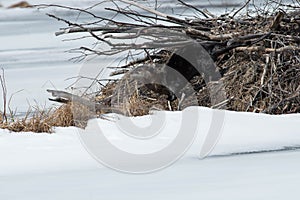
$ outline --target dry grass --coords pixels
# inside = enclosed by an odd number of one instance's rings
[[[91,118],[92,114],[88,109],[80,105],[75,105],[70,103],[60,106],[59,108],[55,109],[46,110],[37,108],[33,111],[28,111],[26,115],[21,118],[17,118],[13,116],[9,116],[7,121],[3,119],[3,115],[1,115],[0,122],[0,128],[9,130],[15,132],[24,132],[47,133],[53,133],[53,127],[63,127],[76,126],[81,128],[85,126],[87,122],[87,120]]]

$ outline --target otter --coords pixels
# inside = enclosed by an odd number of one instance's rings
[[[220,76],[214,62],[209,54],[199,43],[195,42],[190,42],[192,43],[180,48],[175,50],[170,57],[162,71],[165,75],[165,84],[169,87],[170,93],[167,100],[173,101],[182,95],[182,91],[191,80],[196,76],[200,76],[204,79],[205,83],[218,80]],[[190,92],[195,92],[199,90],[201,86],[195,85]]]
[[[192,42],[192,43],[181,48],[173,50],[173,52],[165,64],[146,64],[136,67],[125,74],[119,82],[117,87],[115,89],[115,96],[116,98],[112,99],[112,104],[118,105],[125,104],[136,91],[142,92],[153,91],[161,95],[165,95],[168,101],[174,101],[177,99],[181,99],[182,95],[189,96],[194,95],[196,100],[196,93],[199,89],[198,85],[193,85],[189,82],[196,76],[200,76],[204,79],[205,83],[215,80],[219,78],[214,62],[205,49],[199,43]],[[140,89],[145,86],[148,89]],[[203,84],[199,86],[203,88]]]

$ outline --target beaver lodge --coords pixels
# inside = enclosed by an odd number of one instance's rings
[[[88,9],[82,9],[59,6],[62,8],[88,15],[94,20],[84,23],[75,22],[50,14],[49,16],[66,23],[67,27],[56,33],[56,35],[80,33],[85,33],[106,48],[81,47],[77,49],[82,53],[82,58],[92,55],[112,57],[122,53],[127,52],[126,62],[117,66],[109,66],[115,70],[110,75],[116,79],[104,80],[95,78],[94,84],[100,86],[98,91],[91,93],[87,92],[89,86],[81,94],[77,91],[67,92],[52,90],[47,90],[55,97],[51,100],[75,106],[77,111],[80,105],[99,114],[115,112],[131,116],[147,115],[151,110],[181,110],[189,106],[200,106],[237,111],[276,114],[298,113],[300,109],[300,9],[299,2],[294,4],[268,3],[264,9],[251,4],[250,0],[239,8],[231,12],[220,16],[216,16],[206,10],[202,10],[182,0],[176,1],[176,5],[190,10],[195,16],[178,16],[165,13],[155,8],[138,1],[119,0],[120,4],[106,7],[104,3],[97,6],[104,6],[106,11],[114,13],[115,18],[107,18],[99,13],[94,13]]]

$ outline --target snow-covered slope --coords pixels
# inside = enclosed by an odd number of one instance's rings
[[[2,161],[0,167],[0,175],[31,173],[42,173],[51,171],[87,169],[101,167],[87,152],[81,142],[80,134],[91,134],[70,126],[69,128],[56,128],[55,133],[51,134],[17,133],[10,133],[5,130],[1,130],[0,137],[0,157]],[[223,128],[220,134],[220,138],[217,142],[215,147],[207,157],[214,157],[223,155],[228,156],[232,154],[290,149],[300,146],[300,114],[275,116],[259,114],[224,111],[225,117]],[[136,153],[145,153],[154,152],[167,147],[175,138],[181,125],[182,112],[164,112],[166,121],[159,134],[152,138],[144,140],[135,139],[125,134],[118,124],[118,121],[113,121],[98,119],[97,121],[102,131],[98,134],[104,134],[114,146],[125,151]],[[183,157],[198,160],[199,163],[204,162],[199,159],[200,151],[211,126],[214,112],[221,112],[210,109],[198,107],[194,107],[190,109],[193,112],[199,112],[199,126],[196,134],[196,138],[189,150]],[[150,116],[131,118],[134,124],[147,127],[151,123]],[[99,149],[105,153],[104,147],[99,146]]]
[[[198,137],[194,142],[190,149],[179,161],[167,168],[151,174],[136,175],[120,173],[103,166],[94,160],[81,144],[79,135],[81,131],[75,127],[63,128],[56,128],[54,134],[11,133],[1,129],[0,138],[0,199],[20,199],[24,200],[47,199],[55,199],[59,200],[70,199],[166,199],[246,199],[281,199],[294,198],[298,195],[297,188],[300,175],[299,171],[300,163],[300,151],[296,150],[242,155],[230,155],[234,153],[251,152],[266,150],[276,150],[289,147],[296,147],[300,145],[300,114],[275,116],[247,113],[226,112],[224,125],[221,137],[216,146],[206,159],[199,159],[199,153],[214,111],[210,109],[194,107],[190,110],[200,113],[199,121],[201,125],[198,131]],[[172,138],[180,123],[183,112],[167,113],[165,126],[155,140],[151,139],[155,148],[162,144],[168,144],[168,140]],[[125,149],[124,142],[128,142],[122,131],[119,130],[115,122],[98,119],[98,123],[106,137],[110,137],[115,145]],[[132,118],[134,123],[145,127],[149,121],[149,116]],[[147,145],[135,146],[132,142],[130,151],[141,151],[146,152]]]

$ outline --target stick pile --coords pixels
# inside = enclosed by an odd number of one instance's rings
[[[75,98],[59,91],[51,91],[57,98],[52,100],[66,103],[71,101],[82,102],[90,106],[86,99],[96,105],[97,113],[118,112],[132,116],[148,114],[152,109],[165,110],[182,110],[188,106],[195,105],[239,111],[275,114],[300,113],[300,6],[294,5],[284,5],[274,2],[276,8],[270,13],[265,13],[257,10],[253,13],[243,12],[250,2],[249,1],[237,11],[218,17],[205,10],[201,10],[181,0],[176,1],[182,6],[197,12],[197,17],[186,17],[170,15],[135,1],[118,0],[126,5],[123,9],[116,3],[114,8],[109,6],[106,10],[130,19],[126,22],[117,18],[106,18],[98,15],[87,9],[83,9],[64,7],[63,8],[89,15],[99,21],[92,23],[76,23],[53,15],[49,16],[68,24],[68,27],[56,33],[57,35],[81,32],[85,33],[107,48],[100,49],[88,47],[82,47],[78,49],[82,54],[81,60],[89,55],[112,56],[125,52],[142,52],[144,56],[140,53],[136,53],[137,57],[128,56],[127,63],[118,67],[112,75],[125,74],[122,78],[106,82],[99,92],[91,96],[82,95]],[[193,95],[183,92],[179,92],[180,96],[172,97],[172,92],[160,85],[154,84],[149,84],[141,86],[133,80],[132,75],[139,76],[141,70],[144,77],[151,77],[163,69],[163,64],[168,64],[177,51],[195,42],[203,47],[208,53],[215,65],[220,77],[214,80],[208,79],[200,73],[188,80],[193,86]],[[186,68],[186,64],[178,67]],[[220,99],[220,94],[226,96]],[[180,90],[185,91],[183,86]]]

